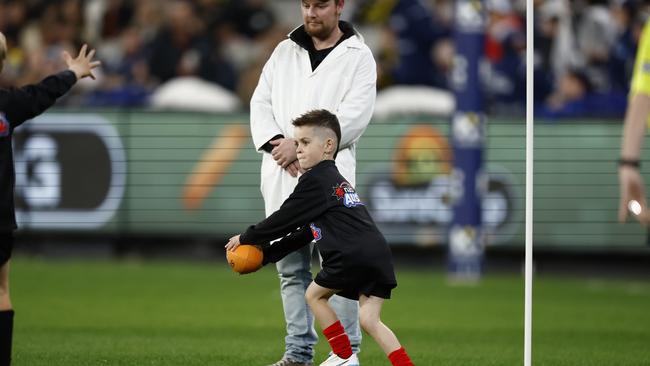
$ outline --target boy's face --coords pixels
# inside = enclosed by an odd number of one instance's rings
[[[297,149],[296,150],[299,163],[302,169],[307,170],[316,165],[323,160],[332,158],[333,154],[332,153],[334,140],[327,136],[327,135],[323,128],[311,126],[296,126],[294,132],[294,136],[296,140]]]
[[[338,25],[338,21],[343,8],[343,1],[339,1],[338,6],[334,0],[302,0],[301,8],[302,12],[303,20],[306,32],[312,37],[323,40],[328,38]]]

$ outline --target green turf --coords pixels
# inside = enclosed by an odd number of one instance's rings
[[[14,366],[97,365],[266,365],[282,354],[284,330],[277,278],[272,267],[250,276],[236,276],[221,264],[187,263],[85,261],[53,261],[19,258],[12,263],[12,295],[17,312],[14,345]],[[398,269],[399,286],[385,306],[383,320],[392,328],[409,351],[416,365],[521,365],[523,357],[523,283],[519,276],[488,276],[476,287],[455,287],[447,285],[443,275],[438,273]],[[650,322],[647,315],[650,308],[650,285],[641,283],[540,278],[535,288],[534,365],[650,365]],[[389,365],[379,348],[366,335],[361,359],[364,365]],[[317,346],[317,362],[325,358],[328,346],[322,340]]]

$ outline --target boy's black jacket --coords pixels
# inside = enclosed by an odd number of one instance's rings
[[[339,172],[333,160],[324,160],[302,175],[294,191],[277,211],[261,222],[248,228],[240,237],[240,243],[262,245],[264,249],[264,263],[276,262],[288,254],[314,240],[323,260],[322,267],[331,274],[341,278],[351,278],[363,270],[372,271],[372,276],[377,283],[395,284],[390,248],[354,189]],[[270,245],[267,243],[280,238],[285,238]]]

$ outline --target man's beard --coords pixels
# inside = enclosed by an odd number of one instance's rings
[[[312,30],[309,26],[309,24],[305,24],[305,30],[310,37],[316,38],[320,40],[324,40],[328,38],[334,30],[334,27],[328,28],[322,23],[319,23],[317,28]]]

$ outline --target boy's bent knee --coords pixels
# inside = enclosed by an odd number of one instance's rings
[[[306,302],[309,304],[313,303],[314,299],[313,295],[308,292],[306,292],[304,296]]]
[[[305,301],[309,304],[313,303],[318,300],[319,297],[318,294],[309,287],[308,287],[305,293]]]
[[[373,333],[379,323],[379,318],[378,318],[372,314],[365,312],[362,309],[359,314],[359,322],[364,331],[368,333]]]

